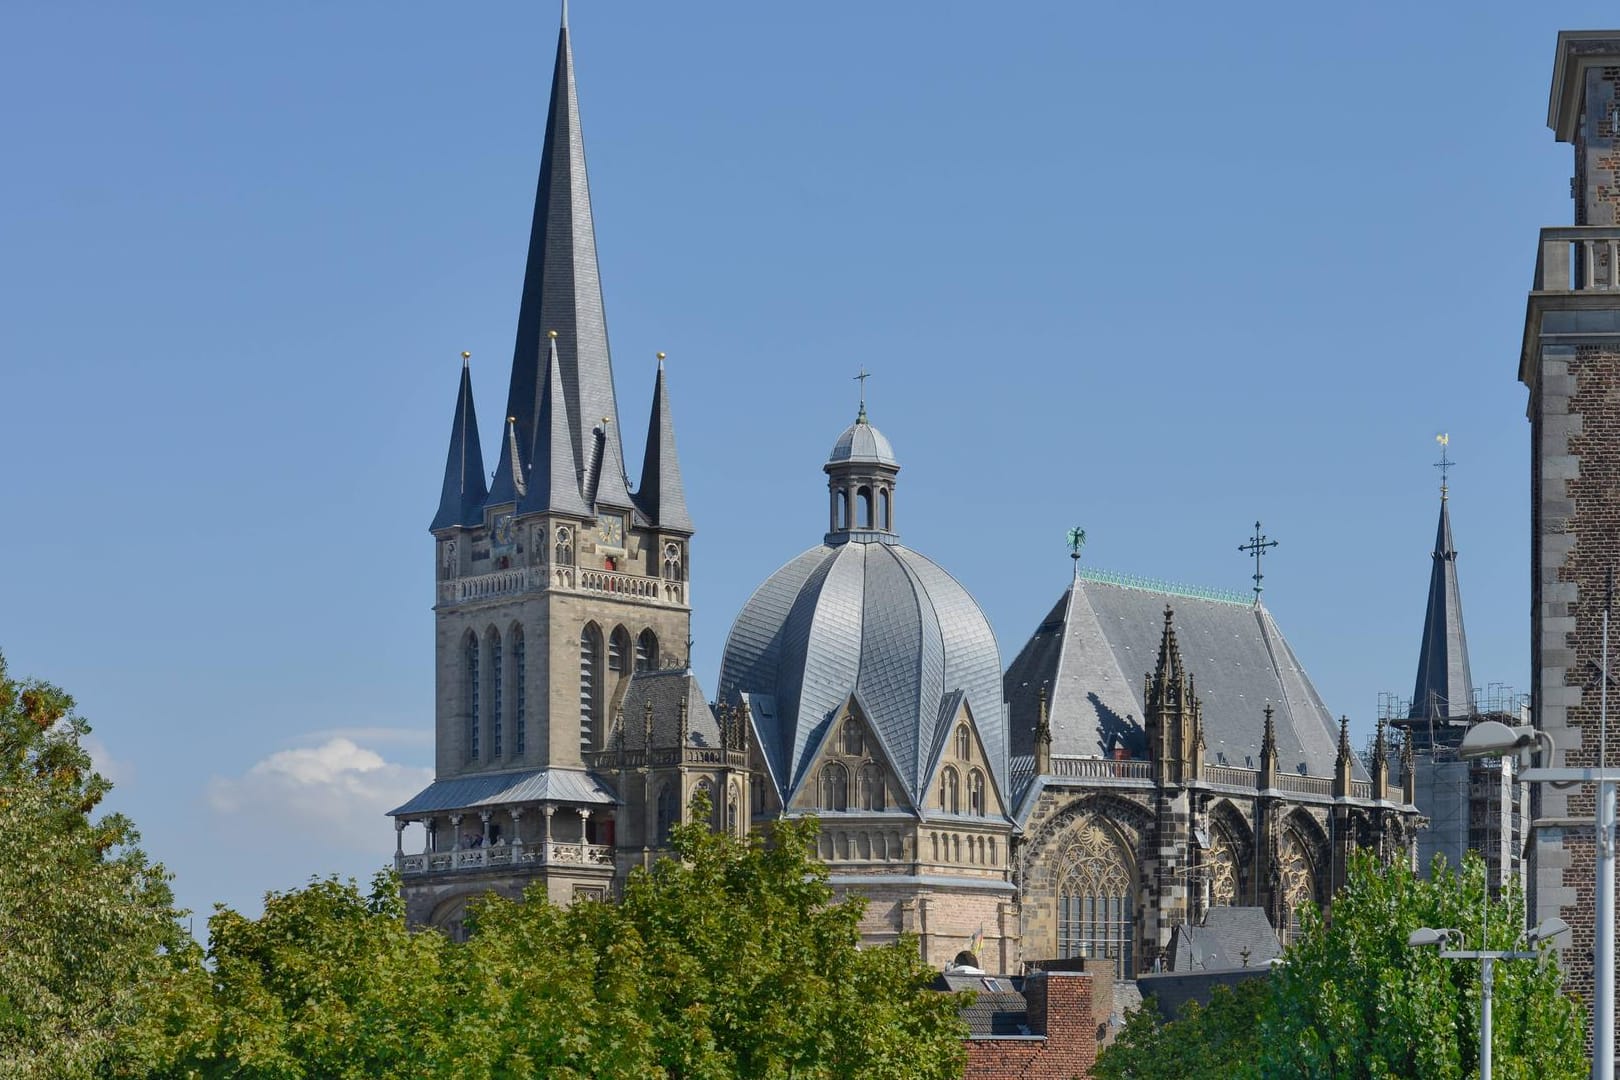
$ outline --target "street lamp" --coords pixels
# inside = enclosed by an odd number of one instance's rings
[[[1468,758],[1517,754],[1524,766],[1538,743],[1545,752],[1549,766],[1521,768],[1518,779],[1527,783],[1550,783],[1561,786],[1579,783],[1596,784],[1595,827],[1596,831],[1593,1020],[1593,1080],[1614,1080],[1615,986],[1615,935],[1616,785],[1620,785],[1620,769],[1551,766],[1556,749],[1550,734],[1531,726],[1512,727],[1497,721],[1482,721],[1468,730],[1460,746],[1461,757]],[[1606,716],[1607,679],[1601,715]],[[1548,919],[1538,930],[1556,920]]]
[[[1451,959],[1478,959],[1481,963],[1481,983],[1482,987],[1479,1044],[1480,1080],[1492,1080],[1492,1063],[1494,963],[1499,960],[1540,959],[1540,951],[1502,950],[1481,949],[1477,950],[1445,949],[1447,943],[1460,943],[1463,936],[1457,929],[1420,927],[1408,936],[1408,945],[1412,947],[1442,946],[1439,957]],[[1550,918],[1526,934],[1528,944],[1535,945],[1570,929],[1562,919]],[[1485,903],[1489,904],[1488,883]]]

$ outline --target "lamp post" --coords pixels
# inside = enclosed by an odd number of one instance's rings
[[[1450,959],[1478,959],[1481,963],[1481,1004],[1479,1042],[1480,1080],[1492,1080],[1492,1065],[1494,964],[1499,960],[1540,959],[1540,951],[1480,949],[1476,950],[1446,949],[1445,944],[1460,942],[1463,936],[1457,929],[1420,927],[1408,936],[1408,945],[1413,947],[1442,946],[1439,957]],[[1569,926],[1562,919],[1550,918],[1527,933],[1527,943],[1534,945],[1569,930]],[[1487,882],[1485,903],[1489,903]]]
[[[1614,1080],[1616,786],[1620,784],[1620,770],[1603,767],[1554,767],[1550,764],[1556,750],[1550,735],[1531,726],[1511,727],[1498,721],[1482,721],[1467,732],[1459,748],[1462,758],[1496,756],[1517,753],[1523,766],[1538,745],[1545,751],[1548,766],[1522,768],[1518,778],[1525,783],[1548,783],[1563,786],[1586,782],[1596,786],[1595,830],[1595,895],[1592,1080]],[[1606,677],[1604,690],[1606,714]]]

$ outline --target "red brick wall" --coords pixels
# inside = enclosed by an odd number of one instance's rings
[[[1029,1005],[1029,1023],[1032,1033],[1046,1035],[1044,1040],[977,1039],[966,1042],[968,1056],[964,1080],[1086,1080],[1096,1060],[1098,1020],[1093,1005],[1093,983],[1088,973],[1038,972],[1025,978],[1024,993]]]

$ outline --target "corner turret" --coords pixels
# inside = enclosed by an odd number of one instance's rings
[[[439,506],[429,531],[460,527],[474,527],[482,524],[482,510],[487,494],[469,368],[470,353],[462,352],[463,363]]]

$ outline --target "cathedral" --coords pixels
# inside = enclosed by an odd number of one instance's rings
[[[782,817],[815,816],[832,886],[868,899],[862,935],[873,943],[912,933],[935,966],[972,946],[986,969],[1014,974],[1035,961],[1087,957],[1128,977],[1166,963],[1173,933],[1221,906],[1259,907],[1285,940],[1306,903],[1326,904],[1358,846],[1409,860],[1419,825],[1410,760],[1392,761],[1381,729],[1367,762],[1351,750],[1347,721],[1334,721],[1260,598],[1174,588],[1083,570],[1078,559],[1048,614],[1006,663],[980,606],[955,577],[902,540],[901,457],[862,407],[818,465],[827,485],[826,530],[760,585],[734,620],[711,698],[689,666],[694,524],[686,508],[669,387],[659,364],[639,482],[628,481],[606,329],[569,31],[560,31],[506,405],[488,472],[466,364],[461,373],[434,535],[436,693],[435,782],[394,811],[397,862],[411,922],[461,935],[467,903],[489,892],[515,896],[538,886],[555,903],[611,898],[633,867],[651,864],[706,794],[711,826],[745,836]]]

